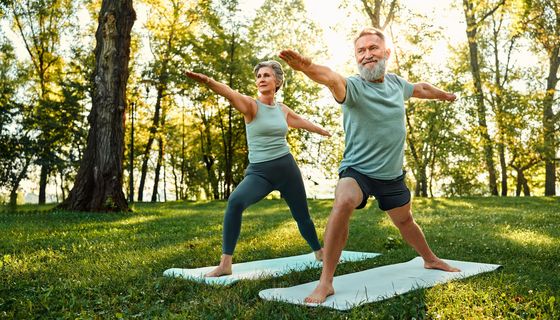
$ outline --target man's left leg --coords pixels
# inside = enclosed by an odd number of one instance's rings
[[[430,248],[421,229],[413,219],[411,209],[411,203],[409,202],[403,206],[389,210],[387,212],[389,216],[407,243],[413,247],[416,251],[424,260],[424,267],[430,269],[438,269],[450,272],[456,272],[461,271],[458,269],[449,265],[435,255]]]

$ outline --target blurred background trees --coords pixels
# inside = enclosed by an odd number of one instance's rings
[[[557,195],[559,130],[558,78],[560,41],[560,8],[555,1],[440,1],[432,12],[420,12],[411,1],[340,0],[337,22],[331,22],[310,0],[258,1],[251,8],[246,1],[174,0],[137,0],[132,3],[139,16],[131,32],[129,71],[124,122],[123,193],[136,201],[226,199],[242,178],[247,162],[244,119],[227,101],[182,76],[185,70],[203,72],[245,94],[256,97],[252,68],[258,61],[275,59],[282,48],[293,48],[346,75],[356,73],[351,46],[354,33],[363,25],[377,25],[391,37],[393,52],[389,70],[413,82],[425,81],[457,93],[460,99],[452,104],[411,99],[407,104],[407,132],[406,166],[410,186],[416,196],[517,195]],[[68,197],[85,151],[89,117],[92,109],[95,35],[102,1],[48,0],[0,1],[0,201],[5,202],[61,202]],[[340,107],[325,90],[283,64],[287,79],[278,98],[301,115],[327,128],[334,136],[327,139],[299,130],[290,130],[288,141],[305,177],[309,197],[331,196],[343,147]],[[350,46],[341,62],[332,63],[333,49],[327,45],[334,32],[346,34],[339,46]],[[445,11],[461,19],[461,35],[438,22],[438,15]]]

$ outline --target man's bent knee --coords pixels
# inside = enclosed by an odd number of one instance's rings
[[[333,213],[344,215],[350,215],[359,203],[359,201],[357,204],[354,198],[346,196],[343,196],[336,199],[335,200],[333,207]]]
[[[406,227],[414,223],[414,220],[412,215],[410,211],[408,213],[398,216],[393,216],[392,219],[394,223],[399,229],[405,227]]]

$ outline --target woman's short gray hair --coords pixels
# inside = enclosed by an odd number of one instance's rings
[[[279,62],[272,60],[268,60],[270,61],[264,61],[260,62],[255,66],[253,70],[255,77],[257,76],[259,70],[263,67],[270,67],[273,71],[276,79],[277,81],[276,90],[277,92],[282,85],[284,81],[284,73],[281,65]]]

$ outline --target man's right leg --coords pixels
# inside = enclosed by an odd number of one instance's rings
[[[222,254],[219,266],[205,275],[207,277],[217,277],[223,275],[228,275],[232,273],[232,257],[240,232],[243,211],[252,204],[261,200],[273,190],[273,186],[265,179],[255,174],[248,174],[241,182],[232,193],[229,198],[224,218],[223,227],[223,233]]]
[[[347,177],[339,179],[335,192],[335,197],[333,207],[327,225],[324,236],[323,263],[322,273],[318,285],[310,295],[305,298],[305,302],[314,303],[321,303],[325,301],[328,296],[334,294],[334,289],[332,284],[335,271],[342,251],[347,241],[349,229],[349,219],[354,209],[359,206],[363,199],[363,193],[357,182],[352,178]]]

